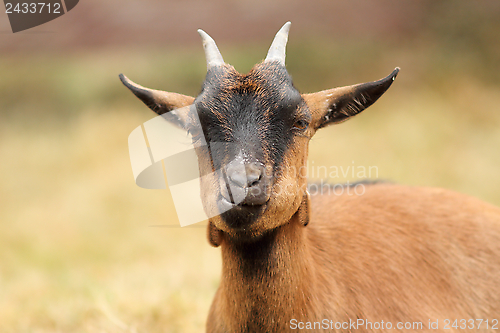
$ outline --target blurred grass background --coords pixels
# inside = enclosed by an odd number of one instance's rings
[[[289,19],[293,22],[287,53],[287,65],[297,87],[304,93],[374,80],[386,76],[397,65],[402,70],[388,93],[363,114],[343,124],[321,130],[311,142],[309,166],[377,166],[378,177],[409,185],[444,187],[475,196],[500,206],[500,19],[499,1],[363,1],[253,2],[149,1],[137,2],[100,2],[88,0],[60,19],[23,33],[10,34],[5,14],[0,17],[0,171],[0,332],[201,332],[220,274],[219,250],[208,247],[203,226],[179,228],[168,191],[143,190],[134,185],[126,143],[130,131],[154,116],[120,84],[117,75],[122,72],[142,85],[196,96],[205,75],[205,58],[195,29],[202,27],[216,39],[226,61],[244,73],[264,57],[275,32]],[[356,179],[348,176],[330,180],[340,182]]]

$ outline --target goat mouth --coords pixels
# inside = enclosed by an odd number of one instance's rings
[[[221,196],[219,200],[218,205],[220,216],[225,223],[230,229],[237,230],[244,230],[249,227],[262,216],[262,212],[266,210],[266,206],[267,202],[257,205],[252,205],[241,203],[237,204],[233,203],[228,199]]]
[[[221,195],[218,205],[221,216],[222,214],[231,213],[228,215],[239,214],[246,214],[253,215],[257,214],[264,209],[269,199],[264,202],[256,204],[254,203],[248,203],[244,201],[240,203],[235,203]]]
[[[269,201],[270,197],[269,188],[266,186],[242,187],[230,186],[232,187],[226,186],[221,189],[219,196],[219,200],[223,202],[224,206],[230,204],[236,207],[256,207],[264,205]]]
[[[233,208],[238,207],[245,208],[260,207],[264,205],[268,202],[270,198],[246,198],[242,201],[237,203],[233,202],[232,198],[228,198],[223,195],[221,195],[219,201],[219,202],[223,204],[224,206]]]

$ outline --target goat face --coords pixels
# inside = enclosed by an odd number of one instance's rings
[[[293,86],[291,79],[283,65],[276,61],[262,63],[256,66],[246,75],[239,74],[230,66],[222,66],[210,69],[201,93],[194,101],[202,130],[196,136],[203,134],[207,145],[198,150],[199,160],[209,162],[201,165],[202,169],[222,170],[219,172],[211,173],[212,177],[205,177],[202,186],[206,210],[218,209],[222,214],[212,219],[217,228],[234,235],[254,235],[275,227],[287,221],[300,205],[306,182],[304,178],[298,175],[307,155],[307,142],[311,132],[308,127],[311,121],[311,114],[303,98]]]
[[[277,34],[265,61],[257,65],[246,75],[238,73],[232,66],[225,64],[213,40],[201,30],[207,58],[208,72],[200,94],[197,98],[143,88],[120,75],[122,82],[149,107],[159,114],[190,105],[189,112],[183,114],[172,112],[170,119],[191,133],[197,152],[201,174],[206,176],[201,178],[202,199],[205,209],[210,215],[209,235],[222,231],[231,237],[246,240],[253,239],[287,222],[302,208],[307,211],[308,200],[305,173],[308,143],[318,128],[343,121],[365,109],[377,100],[389,87],[397,74],[398,69],[382,80],[353,86],[332,89],[316,93],[301,95],[294,86],[285,66],[285,49],[290,23],[286,23]],[[210,237],[212,244],[218,245],[217,237]],[[307,215],[302,222],[307,225]]]

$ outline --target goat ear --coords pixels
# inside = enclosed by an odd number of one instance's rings
[[[210,220],[207,229],[207,234],[209,243],[214,247],[217,247],[221,245],[223,234],[223,232],[215,227],[215,226]]]
[[[162,91],[146,88],[135,83],[122,74],[120,74],[119,77],[123,84],[137,97],[147,106],[152,110],[159,115],[193,104],[194,98],[190,96]],[[178,113],[174,112],[163,117],[178,127],[186,129],[188,124],[187,113],[182,112]]]
[[[328,125],[342,122],[361,112],[373,104],[378,98],[384,94],[391,85],[400,70],[397,67],[389,76],[377,81],[332,89],[309,94],[304,94],[303,97],[307,104],[313,115],[313,119],[312,126],[316,129],[324,127]]]

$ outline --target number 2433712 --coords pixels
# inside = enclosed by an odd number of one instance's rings
[[[449,319],[444,319],[444,329],[449,329],[453,328],[458,329],[467,329],[465,328],[472,329],[491,329],[495,330],[499,329],[499,323],[498,319],[493,319],[489,321],[481,319],[468,319],[470,320],[463,319],[459,320],[457,319],[453,321]]]
[[[25,14],[30,13],[32,14],[37,13],[41,14],[43,12],[57,14],[61,14],[61,3],[17,3],[15,6],[11,3],[5,3],[7,14],[17,13],[21,13]]]

